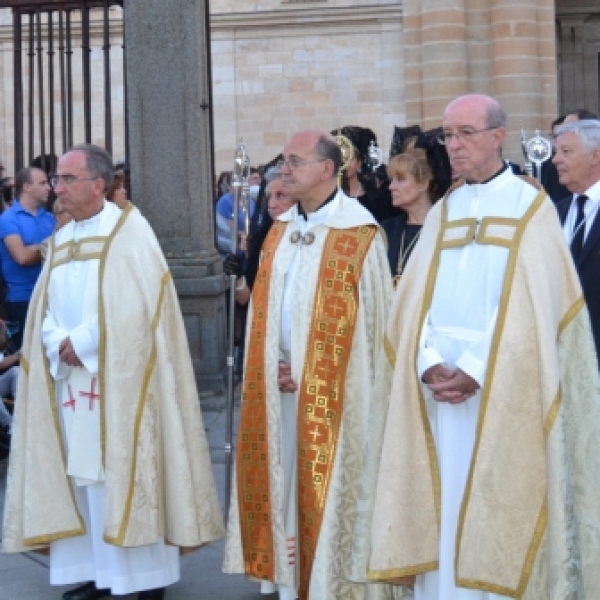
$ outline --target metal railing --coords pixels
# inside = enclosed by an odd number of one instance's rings
[[[34,164],[49,172],[54,170],[57,152],[64,153],[69,147],[78,142],[99,143],[113,153],[113,140],[114,102],[111,96],[111,38],[111,33],[122,23],[110,19],[109,10],[114,6],[123,6],[123,0],[40,1],[24,0],[0,0],[0,7],[9,7],[13,9],[14,109],[14,157],[15,173],[25,166]],[[127,105],[124,46],[123,34],[123,91],[122,106],[124,139],[123,150],[126,169],[128,165]],[[103,53],[102,77],[93,76],[91,55],[94,49]],[[100,100],[104,111],[93,111],[92,106]],[[98,140],[99,129],[103,129],[103,141]],[[76,49],[79,44],[81,52],[79,56]]]

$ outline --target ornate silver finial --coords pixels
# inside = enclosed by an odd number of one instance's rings
[[[371,140],[370,145],[368,149],[368,155],[372,170],[374,171],[382,165],[383,159],[383,154],[380,148],[376,145],[374,140]]]
[[[552,156],[552,143],[541,135],[540,130],[536,130],[534,136],[527,141],[525,135],[521,121],[521,144],[524,155],[527,160],[525,167],[525,171],[530,175],[533,171],[533,166],[535,163],[537,180],[541,180],[541,165]]]

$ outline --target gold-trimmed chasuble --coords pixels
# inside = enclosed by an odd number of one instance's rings
[[[307,600],[311,573],[336,454],[339,431],[343,415],[345,384],[359,301],[358,285],[365,256],[376,232],[376,228],[369,225],[346,230],[331,230],[323,248],[317,291],[304,364],[304,373],[299,387],[297,453],[298,491],[299,600]]]
[[[299,599],[304,600],[308,597],[309,583],[335,458],[344,405],[344,389],[359,300],[358,286],[365,256],[377,230],[372,225],[350,229],[329,231],[323,249],[304,369],[299,387],[297,426],[298,503]],[[253,317],[249,335],[237,456],[238,499],[246,574],[262,579],[274,581],[275,565],[270,497],[266,387],[264,379],[268,297],[272,263],[286,226],[278,222],[272,228],[263,246],[263,257],[253,291]]]

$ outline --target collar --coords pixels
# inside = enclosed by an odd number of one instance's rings
[[[489,178],[484,181],[480,182],[475,182],[467,180],[466,179],[466,184],[469,185],[481,185],[486,184],[490,182],[502,174],[508,169],[509,169],[509,165],[503,162],[503,166],[493,175]]]
[[[327,204],[331,203],[336,196],[338,192],[338,188],[336,187],[330,196],[312,213],[305,213],[300,203],[297,204],[298,210],[298,215],[303,216],[304,220],[308,220],[308,215],[316,213],[323,209]]]
[[[594,206],[600,202],[600,179],[582,193],[588,197],[587,205]],[[576,203],[576,199],[580,194],[574,193],[572,199],[572,203]]]
[[[36,211],[32,213],[28,210],[19,202],[18,198],[15,198],[11,207],[15,212],[21,212],[27,214],[31,216],[37,216],[43,209],[44,211],[43,206],[39,206]]]
[[[100,217],[105,208],[106,204],[106,199],[104,199],[103,204],[99,211],[93,215],[87,218],[79,220],[73,220],[76,225],[81,226],[85,226],[91,224]]]

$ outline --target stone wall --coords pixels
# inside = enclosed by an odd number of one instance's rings
[[[211,0],[212,59],[215,129],[215,171],[229,170],[239,137],[244,136],[253,165],[267,161],[277,154],[290,133],[305,127],[332,129],[349,123],[369,126],[377,133],[381,147],[387,156],[394,125],[420,122],[426,126],[438,126],[444,103],[456,94],[477,91],[498,95],[510,114],[509,156],[521,162],[518,140],[519,119],[530,134],[535,127],[545,131],[556,114],[582,106],[599,111],[600,8],[596,0],[556,0],[556,9],[552,0],[510,0],[491,4],[482,0],[336,0]],[[13,150],[12,37],[10,9],[0,9],[0,79],[4,92],[0,100],[0,158],[11,172]],[[117,22],[111,42],[114,61],[112,87],[115,100],[113,126],[115,159],[123,157],[122,67],[120,9],[114,7],[110,13]],[[96,87],[102,86],[101,24],[93,26],[92,71]],[[94,129],[94,141],[103,144],[103,131]],[[75,115],[82,128],[81,105],[75,105]],[[93,114],[102,110],[100,97]]]
[[[255,2],[257,11],[247,12],[236,13],[240,3],[218,0],[213,3],[212,28],[212,64],[215,113],[215,159],[217,171],[230,169],[238,138],[243,136],[253,165],[267,162],[277,155],[290,134],[301,129],[314,128],[329,130],[349,124],[367,126],[374,130],[386,156],[390,145],[394,125],[404,125],[403,46],[400,1],[364,3],[352,2],[322,2],[317,9],[313,3]]]

